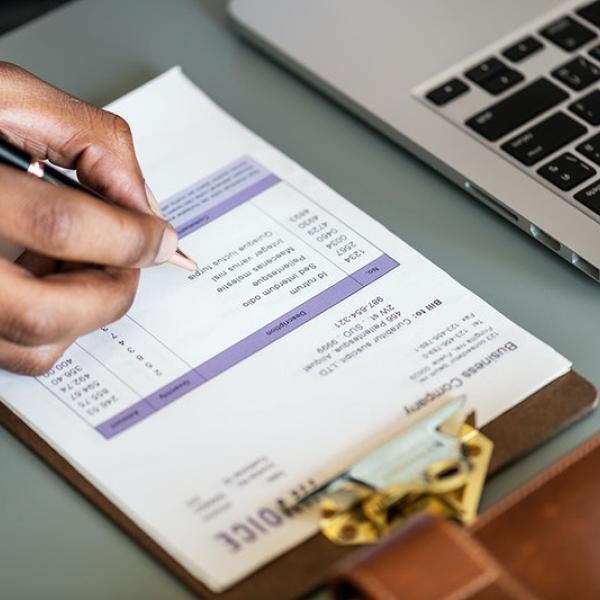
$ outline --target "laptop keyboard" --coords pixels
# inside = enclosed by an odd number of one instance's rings
[[[600,115],[600,0],[575,6],[573,11],[558,17],[503,46],[498,45],[482,60],[456,71],[446,81],[418,93],[429,105],[548,187],[596,216],[600,217],[600,179],[597,170],[600,165]]]
[[[466,125],[490,141],[495,141],[513,131],[520,126],[560,103],[570,96],[565,91],[545,78],[540,78],[499,102],[486,108],[466,121]]]

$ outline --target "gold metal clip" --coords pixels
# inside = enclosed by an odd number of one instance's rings
[[[356,464],[345,474],[331,484],[321,502],[321,531],[329,539],[339,545],[367,544],[376,542],[413,514],[424,512],[458,520],[466,524],[474,522],[493,447],[492,442],[466,421],[471,415],[465,408],[465,399],[461,397],[449,402],[439,410]]]

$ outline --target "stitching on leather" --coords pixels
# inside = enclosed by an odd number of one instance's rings
[[[489,571],[495,573],[500,573],[499,565],[496,563],[477,541],[471,538],[466,531],[458,526],[446,521],[440,521],[439,524],[446,534],[454,540],[475,563]]]
[[[517,600],[539,600],[538,597],[524,587],[514,578],[508,572],[505,574],[501,574],[499,582],[499,586],[503,588]]]
[[[474,524],[469,527],[469,530],[475,532],[510,509],[522,500],[540,488],[546,483],[589,454],[600,446],[600,435],[597,435],[592,438],[552,465],[525,483],[519,488],[481,515]]]
[[[442,600],[467,600],[476,593],[484,589],[497,578],[492,573],[484,572],[478,576],[465,584],[461,587],[450,594],[444,596]]]
[[[483,572],[465,584],[457,590],[453,590],[450,594],[440,597],[440,600],[460,600],[464,598],[468,598],[468,594],[475,592],[499,577],[500,571],[498,566],[475,540],[471,539],[465,531],[445,521],[438,521],[434,526],[440,528],[443,535],[452,538],[456,545],[460,546],[472,561],[483,568]],[[379,600],[397,600],[397,595],[368,570],[359,568],[351,578],[363,585],[373,597]]]
[[[451,591],[440,597],[440,600],[466,600],[495,581],[513,600],[536,600],[534,596],[522,587],[507,573],[500,566],[486,550],[464,530],[446,521],[439,521],[435,526],[439,528],[442,534],[452,539],[455,544],[460,547],[472,562],[483,569],[481,573],[457,589]],[[364,587],[370,596],[379,600],[397,600],[396,590],[390,589],[385,580],[380,579],[367,569],[359,567],[349,578]]]
[[[484,569],[483,575],[487,573],[488,577],[497,578],[500,572],[499,567],[483,549],[479,543],[468,536],[465,530],[461,529],[457,526],[445,521],[438,523],[445,534],[453,540],[468,556],[474,563]],[[478,576],[478,579],[482,576]]]
[[[485,572],[480,575],[449,595],[445,596],[442,600],[468,600],[476,593],[483,590],[493,582],[497,582],[498,587],[506,593],[506,597],[515,600],[538,600],[536,597],[516,583],[512,578],[501,573],[497,576],[489,572]]]
[[[484,568],[484,572],[451,593],[445,595],[444,600],[462,600],[467,599],[494,581],[502,579],[507,583],[513,583],[512,578],[504,572],[500,566],[477,541],[471,538],[465,530],[446,522],[440,522],[444,532],[450,536],[456,544],[460,546],[474,563]],[[524,595],[516,584],[509,586],[501,586],[516,600],[530,600],[529,595]]]

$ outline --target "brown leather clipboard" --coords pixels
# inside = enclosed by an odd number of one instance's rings
[[[230,589],[220,594],[213,593],[191,575],[131,520],[127,517],[32,430],[4,405],[0,403],[0,424],[31,449],[148,551],[201,598],[224,600],[284,600],[298,597],[321,585],[332,564],[354,550],[352,548],[335,546],[321,535],[317,535],[265,566]],[[492,474],[534,448],[592,410],[597,404],[597,392],[593,385],[572,370],[545,387],[482,428],[482,432],[494,442],[494,452],[490,468]]]

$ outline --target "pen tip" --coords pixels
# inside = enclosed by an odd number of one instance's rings
[[[176,253],[169,259],[169,263],[182,268],[189,271],[194,271],[198,268],[198,264],[192,259],[179,249],[177,249]]]

